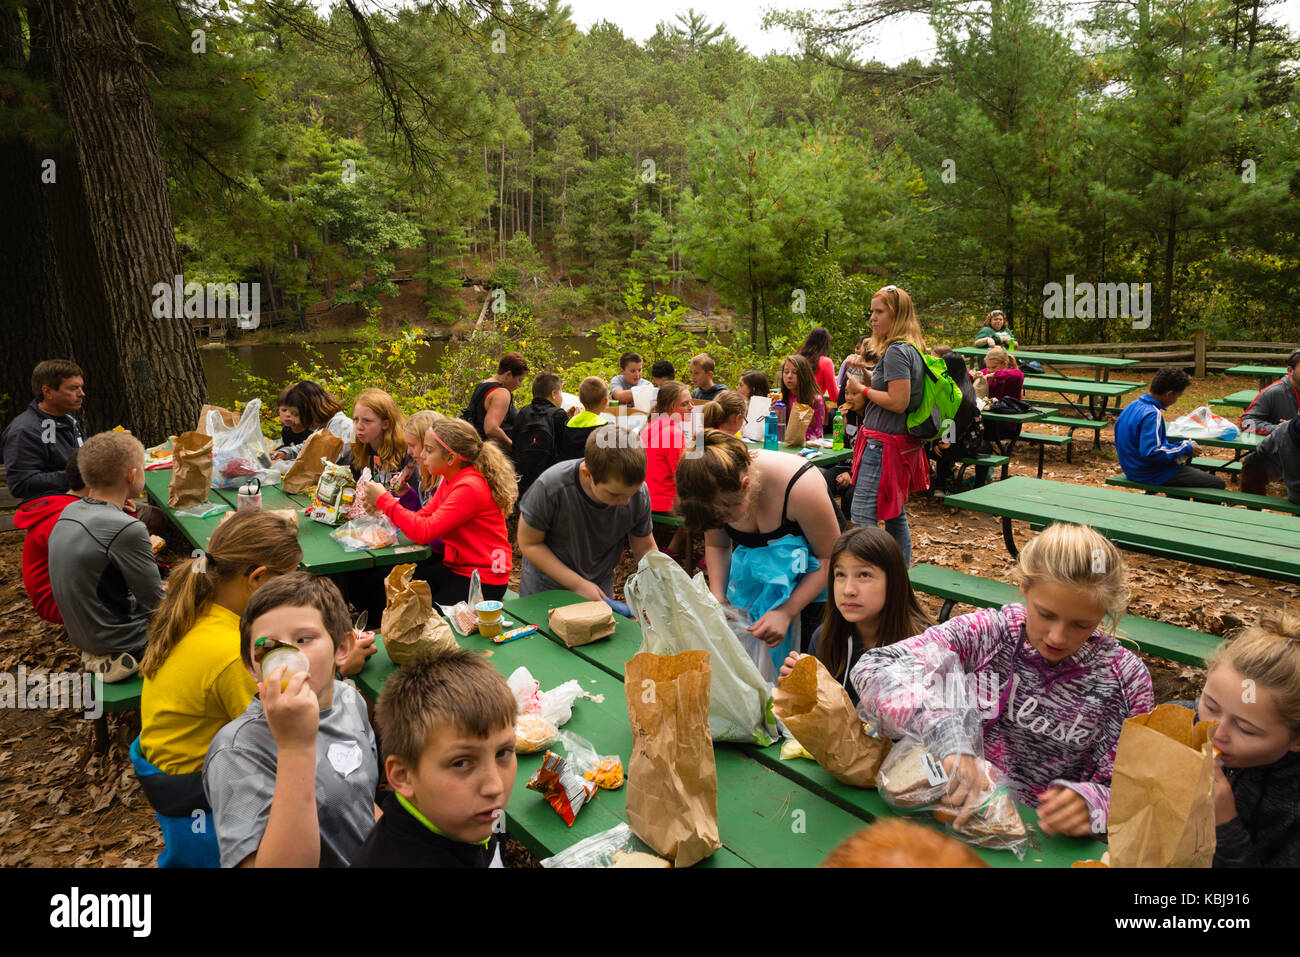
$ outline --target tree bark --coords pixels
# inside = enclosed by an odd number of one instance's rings
[[[40,11],[80,173],[79,190],[86,216],[63,234],[75,238],[80,230],[95,261],[90,276],[74,277],[69,273],[80,265],[69,257],[59,262],[65,288],[88,280],[101,291],[103,311],[96,316],[95,303],[73,298],[78,314],[70,321],[80,363],[95,393],[84,414],[88,432],[123,423],[148,444],[190,428],[207,394],[190,320],[183,316],[159,319],[153,316],[153,285],[171,282],[183,272],[174,234],[166,179],[162,169],[147,74],[123,4],[89,0],[40,0]]]

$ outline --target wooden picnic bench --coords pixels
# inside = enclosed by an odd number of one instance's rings
[[[800,832],[792,844],[790,827],[772,828],[766,824],[781,808],[804,810],[804,823],[811,835],[813,818],[819,818],[820,832],[837,842],[878,817],[895,815],[874,790],[857,788],[840,783],[816,764],[808,760],[781,761],[779,742],[767,747],[716,743],[715,748],[719,782],[718,813],[725,849],[754,866],[812,866],[815,858],[824,858],[826,838],[813,841],[816,851],[799,844],[809,836]],[[490,661],[504,674],[525,663],[544,688],[552,686],[534,667],[533,661],[556,660],[557,651],[601,672],[607,679],[622,682],[626,662],[639,651],[642,638],[638,623],[615,614],[616,630],[610,637],[570,650],[549,630],[548,613],[553,608],[585,600],[568,591],[552,591],[505,601],[507,618],[540,625],[539,637],[498,646],[476,636],[460,639],[464,647],[496,648]],[[1006,852],[973,847],[974,852],[995,866],[1068,866],[1076,860],[1101,856],[1106,845],[1089,838],[1046,837],[1032,828],[1037,819],[1032,809],[1021,806],[1020,815],[1031,828],[1031,847],[1022,863]],[[368,676],[363,691],[377,696],[384,666],[376,653],[363,676]],[[553,678],[554,685],[575,676],[572,666],[561,666]],[[552,648],[532,644],[503,655],[503,650],[541,640],[543,635]],[[627,725],[626,706],[620,695],[621,729]],[[567,726],[600,746],[595,739],[572,722]],[[777,782],[753,769],[755,763],[777,776]],[[579,701],[574,709],[574,721],[589,702]],[[933,827],[927,814],[914,818]],[[544,802],[539,802],[555,820],[559,819]],[[520,756],[520,777],[528,756]],[[507,813],[514,814],[514,801]]]
[[[1288,499],[1271,496],[1217,489],[1166,485],[1153,485],[1132,481],[1121,475],[1106,478],[1106,484],[1122,488],[1140,490],[1148,494],[1163,494],[1167,496],[1201,502],[1232,506],[1240,506],[1252,510],[1270,510],[1300,515],[1300,505],[1293,504]],[[1225,463],[1220,460],[1203,460],[1218,462],[1226,467],[1236,466],[1240,470],[1241,462]]]
[[[1008,604],[1023,603],[1023,597],[1016,586],[929,564],[913,566],[909,571],[913,588],[945,600],[938,618],[940,623],[948,620],[956,604],[967,604],[977,608],[1000,608]],[[1127,613],[1120,621],[1114,635],[1136,645],[1140,651],[1188,664],[1201,666],[1222,640],[1216,636]]]
[[[1011,521],[1026,521],[1036,530],[1055,522],[1091,526],[1121,548],[1261,577],[1300,583],[1300,531],[1286,517],[1172,497],[1130,494],[1118,489],[1081,485],[1016,476],[997,484],[947,497],[945,504],[1000,516],[1005,544],[1012,557],[1018,556]]]

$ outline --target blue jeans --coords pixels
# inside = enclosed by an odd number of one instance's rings
[[[877,525],[877,502],[882,468],[883,446],[878,440],[869,439],[863,451],[851,511],[854,526]],[[885,529],[897,541],[903,554],[905,565],[911,567],[911,539],[905,508],[898,516],[885,521]]]

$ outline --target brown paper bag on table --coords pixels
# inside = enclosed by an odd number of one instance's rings
[[[326,429],[320,429],[310,435],[305,441],[290,469],[283,475],[282,486],[286,494],[297,494],[307,491],[316,485],[325,469],[323,459],[333,462],[337,461],[343,449],[343,440]]]
[[[806,655],[801,657],[790,674],[777,685],[774,696],[774,713],[821,766],[841,782],[863,788],[875,788],[876,775],[890,747],[890,741],[867,735],[848,693],[815,656]]]
[[[1213,747],[1209,739],[1217,722],[1195,722],[1192,710],[1168,704],[1124,721],[1112,775],[1108,829],[1109,859],[1111,867],[1211,867],[1216,847]]]
[[[804,447],[806,439],[807,431],[811,425],[814,415],[814,407],[796,402],[792,402],[788,412],[783,441],[784,445],[795,448]]]
[[[626,817],[632,832],[660,855],[673,859],[675,867],[687,867],[708,857],[721,847],[717,818],[717,775],[708,717],[711,674],[708,651],[687,651],[670,657],[639,653],[626,664],[624,685],[633,736],[633,746],[627,770]]]
[[[198,505],[207,502],[211,483],[213,439],[199,432],[186,432],[177,438],[173,450],[173,466],[168,498],[169,506],[174,509]]]
[[[428,582],[412,579],[416,564],[395,565],[385,580],[386,602],[380,629],[388,656],[398,665],[411,663],[426,642],[426,625],[434,617],[431,591]],[[444,637],[436,627],[428,631],[429,639],[435,643],[444,641],[451,636],[449,627],[438,618],[447,632]]]
[[[570,648],[581,646],[613,634],[616,629],[616,625],[611,608],[604,601],[588,601],[553,609],[548,614],[549,629]]]
[[[240,414],[219,406],[204,404],[199,415],[198,424],[195,431],[208,436],[208,414],[212,411],[219,412],[225,425],[232,428],[240,422]]]

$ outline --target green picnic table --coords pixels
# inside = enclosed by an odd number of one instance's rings
[[[1049,367],[1062,366],[1083,366],[1096,368],[1095,380],[1099,382],[1108,382],[1111,370],[1126,368],[1138,364],[1137,359],[1071,354],[1063,354],[1031,351],[1018,348],[1012,353],[1017,360],[1037,361]],[[981,347],[967,346],[953,350],[964,357],[983,359],[989,350]]]
[[[1259,433],[1251,432],[1240,432],[1235,439],[1198,439],[1194,440],[1197,445],[1211,447],[1231,449],[1235,452],[1234,461],[1240,459],[1244,453],[1252,452],[1263,438]]]
[[[794,448],[780,444],[776,451],[799,456],[819,467],[827,467],[845,461],[851,460],[853,452],[851,447],[838,450],[834,450],[829,448],[821,449],[817,446],[808,446],[804,448]],[[753,451],[761,451],[765,449],[762,442],[746,442],[747,447]]]
[[[287,495],[280,486],[262,486],[262,506],[264,510],[292,510],[298,513],[298,539],[303,552],[301,568],[315,575],[328,575],[421,560],[432,554],[427,546],[416,545],[399,532],[399,544],[380,550],[348,551],[332,537],[333,527],[308,519],[302,512],[311,502],[306,495]],[[195,549],[204,549],[224,515],[224,511],[202,519],[182,515],[168,505],[168,491],[172,470],[161,469],[149,471],[146,476],[146,490],[149,497],[183,533]],[[238,488],[218,489],[209,489],[208,503],[229,505],[234,510],[238,503]]]
[[[1252,390],[1249,389],[1236,392],[1222,398],[1211,400],[1211,405],[1223,405],[1244,408],[1248,407],[1257,397],[1259,390]]]
[[[1239,365],[1227,369],[1225,375],[1256,376],[1261,390],[1273,382],[1287,374],[1288,369],[1284,366]]]
[[[725,848],[754,866],[815,866],[837,842],[879,817],[896,815],[874,791],[843,784],[810,760],[781,761],[779,742],[768,747],[717,743],[715,749],[719,782],[718,811]],[[642,637],[639,624],[616,614],[614,635],[570,650],[548,629],[549,610],[585,600],[570,592],[558,589],[504,602],[508,620],[540,625],[539,636],[496,646],[476,635],[460,639],[464,647],[495,649],[491,661],[504,675],[524,663],[545,688],[550,686],[533,661],[561,661],[553,683],[579,676],[556,653],[579,659],[583,667],[596,669],[603,677],[580,679],[584,687],[622,681],[626,662],[640,650]],[[1021,806],[1020,812],[1031,831],[1031,846],[1023,863],[1007,852],[974,848],[976,853],[994,866],[1068,866],[1077,860],[1100,857],[1107,847],[1096,840],[1044,836],[1037,830],[1034,810]],[[361,678],[363,692],[373,697],[394,666],[381,653],[373,656]],[[804,811],[800,817],[807,832],[793,835],[790,825],[770,827],[772,819],[782,820],[781,808]],[[628,733],[625,702],[619,694],[619,728]],[[572,722],[567,726],[601,747],[592,736]],[[574,721],[590,702],[578,701],[574,711]],[[521,776],[527,757],[520,756]],[[930,824],[927,815],[916,818]]]
[[[1024,392],[1042,392],[1058,394],[1080,416],[1096,420],[1104,419],[1109,401],[1115,398],[1117,410],[1121,398],[1130,392],[1143,388],[1142,384],[1104,382],[1079,379],[1029,376],[1024,379]],[[1086,396],[1089,400],[1087,413],[1069,396],[1075,396],[1081,399]]]
[[[738,748],[715,747],[718,821],[723,848],[697,866],[704,867],[815,867],[843,840],[867,825],[862,817],[829,803],[814,792],[777,773]],[[463,647],[492,653],[488,661],[504,676],[525,665],[544,690],[573,679],[589,694],[604,696],[601,702],[578,698],[565,729],[586,738],[601,754],[620,756],[626,769],[633,745],[622,680],[541,634],[499,645],[477,635],[457,637]],[[539,793],[526,790],[527,781],[540,765],[543,754],[519,755],[517,777],[507,809],[508,831],[540,859],[551,856],[581,840],[625,822],[626,787],[613,791],[599,790],[569,828]],[[369,659],[357,682],[364,695],[375,701],[386,678],[396,670],[377,637],[378,652]],[[518,620],[510,611],[515,602],[507,603],[507,619]]]
[[[944,504],[1000,516],[1005,543],[1012,557],[1019,555],[1010,526],[1013,519],[1028,522],[1036,530],[1055,522],[1091,526],[1120,548],[1272,579],[1300,582],[1300,526],[1292,517],[1156,495],[1137,494],[1112,488],[1081,485],[1016,476],[989,486],[948,497]]]

